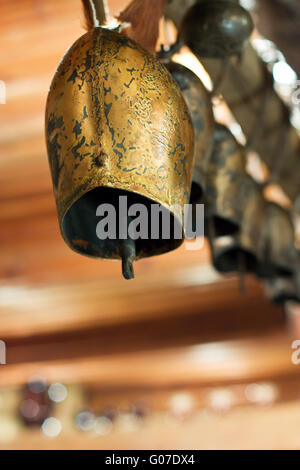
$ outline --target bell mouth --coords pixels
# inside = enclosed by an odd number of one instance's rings
[[[269,279],[279,277],[286,278],[293,277],[294,273],[295,272],[291,269],[278,265],[271,265],[260,263],[257,267],[255,274],[260,279]]]
[[[257,261],[256,256],[249,251],[238,247],[235,247],[226,249],[222,252],[216,255],[213,261],[213,265],[219,272],[226,273],[238,272],[242,271],[247,272],[254,272],[257,265]]]
[[[190,199],[190,204],[199,204],[203,203],[203,198],[204,194],[202,186],[196,182],[193,181],[191,186]]]
[[[282,304],[289,301],[296,302],[298,303],[300,300],[299,296],[295,293],[278,292],[278,293],[272,296],[271,298],[271,302],[278,305],[278,304]]]
[[[162,254],[170,251],[180,246],[184,240],[183,229],[181,224],[177,217],[173,214],[165,207],[143,196],[136,193],[108,187],[99,187],[90,190],[73,203],[64,216],[61,225],[61,231],[64,239],[71,249],[86,256],[107,259],[121,259],[120,253],[121,245],[118,238],[119,230],[119,218],[120,214],[119,210],[120,196],[126,196],[127,208],[135,204],[141,204],[146,210],[146,220],[144,216],[143,221],[147,227],[143,228],[143,238],[139,238],[135,241],[136,253],[136,259]],[[106,227],[109,233],[108,238],[104,239],[99,238],[96,230],[98,223],[106,217],[107,213],[104,216],[96,215],[97,208],[104,204],[108,204],[112,209],[108,211],[112,216],[112,225]],[[151,208],[153,204],[159,206],[160,210],[159,227],[156,231],[154,238],[151,232]],[[170,235],[163,232],[162,218],[167,216],[166,221],[169,221],[169,231]],[[136,217],[132,217],[124,223],[129,223]]]
[[[205,219],[205,236],[209,238],[228,236],[236,235],[240,228],[239,224],[226,218],[226,219],[222,217],[218,216],[210,216]],[[212,223],[213,227],[211,229],[210,225]]]
[[[233,235],[237,233],[240,227],[238,223],[232,220],[218,216],[214,216],[213,218],[214,224],[214,228],[216,236],[229,236]]]
[[[255,274],[260,279],[267,280],[281,278],[287,279],[293,277],[295,273],[293,267],[289,266],[285,263],[275,262],[269,261],[266,257],[264,261],[263,259],[258,262]]]

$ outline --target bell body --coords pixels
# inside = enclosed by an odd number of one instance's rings
[[[242,146],[238,143],[227,127],[220,124],[216,124],[213,142],[213,148],[206,164],[205,172],[204,197],[206,218],[211,219],[214,226],[214,234],[217,236],[230,235],[236,233],[241,223],[242,210],[239,199],[242,184],[246,175],[245,164],[246,160],[244,155]]]
[[[100,240],[96,235],[96,226],[99,219],[96,215],[96,208],[103,203],[109,203],[117,207],[119,194],[129,196],[128,204],[142,203],[148,206],[154,203],[160,204],[170,213],[174,224],[177,216],[172,208],[177,204],[182,212],[185,203],[189,201],[193,162],[193,131],[188,111],[178,87],[166,68],[149,53],[133,41],[112,30],[96,28],[78,39],[63,58],[54,76],[48,96],[46,112],[46,139],[61,232],[66,242],[73,250],[86,255],[105,258],[120,258],[120,247],[115,240]],[[183,240],[137,240],[136,245],[136,259],[161,253],[177,247]]]
[[[253,23],[250,14],[238,4],[230,1],[216,0],[201,0],[190,8],[185,15],[180,26],[178,42],[185,44],[199,57],[216,58],[223,58],[240,53],[250,36],[253,29]]]
[[[166,64],[166,66],[177,83],[181,91],[190,114],[192,123],[194,130],[194,166],[190,199],[190,203],[202,202],[204,186],[204,172],[207,161],[211,153],[213,142],[214,121],[212,107],[210,97],[208,92],[198,77],[193,72],[183,65],[173,62]]]
[[[295,244],[295,240],[293,223],[290,214],[281,207],[274,203],[270,202],[265,205],[265,217],[261,237],[261,254],[259,258],[259,263],[257,273],[258,277],[265,278],[288,276],[292,276],[294,271],[297,255]]]
[[[229,243],[217,250],[213,256],[213,261],[214,265],[218,271],[225,273],[244,271],[247,272],[256,272],[258,260],[262,253],[261,238],[261,232],[264,221],[265,211],[265,202],[260,187],[250,176],[246,175],[241,184],[239,192],[237,196],[237,200],[241,210],[241,218],[239,232],[231,238]]]

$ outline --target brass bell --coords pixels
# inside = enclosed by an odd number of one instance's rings
[[[204,171],[205,165],[211,153],[213,142],[214,120],[210,96],[200,79],[188,68],[180,64],[174,62],[170,62],[165,65],[179,86],[190,114],[192,123],[194,130],[194,165],[190,198],[190,204],[202,201],[204,186]]]
[[[204,169],[204,193],[205,213],[209,224],[213,224],[213,236],[217,236],[232,235],[238,231],[241,221],[241,207],[239,199],[239,194],[246,175],[245,165],[246,161],[242,147],[236,140],[227,127],[220,124],[216,123],[213,139],[213,148],[208,160]],[[206,223],[206,234],[210,230]]]
[[[260,235],[264,221],[265,210],[264,212],[265,203],[260,186],[247,174],[241,184],[237,197],[237,201],[240,206],[241,212],[241,216],[240,227],[238,233],[232,237],[228,237],[228,243],[224,245],[217,237],[212,243],[212,249],[213,263],[216,269],[222,273],[243,272],[255,272],[257,268],[257,261],[261,253],[261,239]]]
[[[190,114],[194,132],[194,165],[190,198],[190,205],[191,228],[194,236],[203,236],[205,232],[206,222],[200,224],[197,220],[198,215],[197,208],[197,204],[203,203],[204,187],[204,170],[212,149],[213,139],[214,121],[210,95],[198,77],[188,68],[180,64],[173,62],[169,62],[165,64],[180,88]],[[204,211],[204,219],[206,214]]]
[[[150,212],[153,204],[159,204],[170,215],[172,227],[179,224],[182,230],[181,219],[173,208],[177,206],[183,212],[184,204],[189,202],[193,163],[193,130],[188,112],[179,88],[164,66],[154,57],[135,42],[113,30],[98,27],[89,31],[77,40],[62,59],[51,84],[46,107],[46,139],[61,232],[64,239],[71,249],[87,256],[111,259],[121,259],[124,277],[133,278],[132,261],[169,251],[180,245],[184,240],[173,237],[166,239],[159,234],[158,240],[146,237],[133,240],[129,233],[130,216],[119,214],[119,196],[128,196],[128,207],[135,203],[142,203]],[[97,206],[107,203],[115,207],[118,225],[126,225],[126,234],[114,239],[99,239],[95,231],[100,218],[96,214]]]
[[[272,202],[268,202],[265,207],[265,213],[264,224],[262,228],[260,247],[261,245],[261,253],[256,274],[261,278],[266,278],[292,276],[294,271],[297,254],[295,243],[294,227],[290,214],[280,206]]]
[[[253,22],[249,13],[238,4],[232,1],[218,0],[203,0],[190,7],[184,16],[179,29],[178,44],[186,44],[197,57],[216,58],[223,58],[234,55],[239,54],[252,33],[253,27]]]

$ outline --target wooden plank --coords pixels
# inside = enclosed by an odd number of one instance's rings
[[[212,268],[203,266],[196,269],[192,266],[187,268],[163,270],[160,275],[156,264],[149,266],[137,265],[138,275],[136,281],[130,284],[120,278],[116,280],[114,271],[102,271],[102,276],[96,281],[79,281],[68,284],[41,286],[3,286],[0,290],[0,338],[20,337],[59,332],[112,325],[149,318],[160,318],[176,315],[184,316],[192,311],[206,314],[231,310],[238,316],[240,311],[246,308],[250,310],[271,308],[255,282],[249,279],[247,296],[239,296],[237,280],[231,278],[222,282],[210,282],[214,276]]]
[[[170,310],[166,309],[156,316],[158,296],[157,294],[152,296],[153,315],[147,315],[142,310],[140,315],[127,315],[125,319],[119,311],[120,320],[116,322],[96,322],[92,320],[88,326],[77,331],[72,324],[68,330],[52,331],[33,331],[22,337],[11,334],[8,338],[0,336],[6,342],[7,350],[7,363],[12,364],[27,362],[89,357],[97,355],[118,354],[143,350],[166,349],[172,347],[236,339],[252,335],[259,337],[270,334],[273,330],[284,329],[285,325],[285,318],[281,309],[273,307],[262,300],[255,302],[251,300],[245,305],[241,302],[241,306],[224,303],[223,309],[213,310],[204,298],[200,307],[189,309],[184,300],[184,291],[181,299],[177,299],[178,305],[181,301],[182,311]],[[199,298],[207,295],[203,291]],[[103,308],[109,309],[104,302]],[[264,315],[260,314],[263,307]],[[103,317],[100,312],[99,318]]]
[[[298,369],[291,361],[291,339],[285,334],[280,332],[265,335],[260,338],[252,338],[161,350],[132,353],[94,356],[88,358],[80,357],[50,361],[42,361],[26,362],[19,364],[8,364],[0,369],[0,386],[13,386],[24,383],[32,376],[37,374],[45,377],[47,381],[63,381],[64,383],[101,384],[103,389],[107,387],[144,387],[150,389],[154,387],[203,385],[222,384],[249,381],[269,380],[275,377],[298,375]]]

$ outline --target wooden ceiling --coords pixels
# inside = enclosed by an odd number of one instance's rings
[[[67,0],[2,0],[0,4],[0,36],[1,44],[0,79],[6,83],[7,103],[0,106],[0,336],[7,344],[7,365],[0,369],[0,382],[2,386],[22,383],[28,375],[44,367],[51,377],[67,374],[68,380],[104,380],[99,370],[111,367],[106,379],[117,385],[121,369],[129,380],[137,366],[142,368],[143,359],[158,384],[162,381],[163,368],[173,364],[165,378],[176,383],[176,365],[187,372],[182,380],[201,382],[207,366],[188,366],[189,346],[228,341],[241,348],[243,361],[230,376],[234,381],[238,374],[262,375],[294,373],[289,361],[289,348],[283,353],[289,341],[282,309],[269,304],[258,282],[253,279],[247,280],[248,291],[246,296],[240,295],[237,278],[220,278],[210,265],[209,251],[206,243],[201,251],[186,251],[184,246],[172,253],[138,262],[136,268],[136,279],[130,282],[122,280],[119,263],[88,259],[72,252],[64,243],[59,232],[44,139],[44,110],[48,87],[59,61],[67,49],[84,32],[80,0]],[[109,0],[111,13],[115,14],[126,5],[127,1]],[[216,368],[209,372],[210,380],[223,380],[228,372],[220,371]],[[270,348],[262,367],[255,368],[266,348]],[[270,358],[273,352],[281,359],[275,369]],[[246,355],[251,353],[256,350],[251,360]],[[146,380],[142,373],[136,380]],[[232,363],[228,359],[225,369]],[[151,359],[155,351],[156,359]]]

